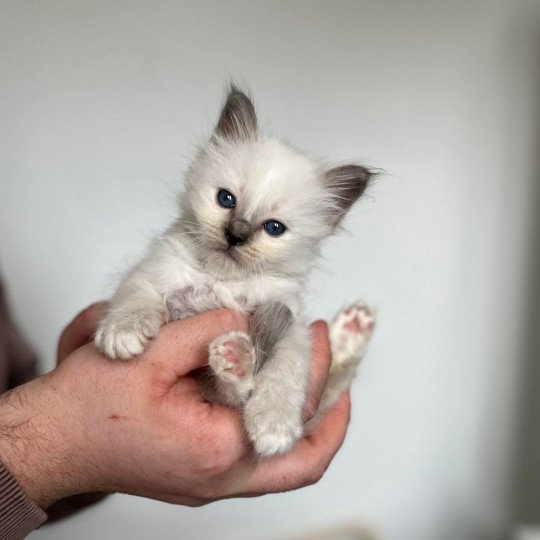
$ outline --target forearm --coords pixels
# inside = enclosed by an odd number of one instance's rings
[[[39,480],[35,477],[32,481],[33,471],[37,467],[31,464],[26,471],[24,463],[29,462],[35,463],[34,458],[30,459],[30,453],[35,444],[27,442],[36,437],[31,434],[36,431],[32,426],[32,415],[28,408],[28,397],[24,391],[17,389],[0,396],[0,539],[5,540],[14,540],[22,538],[38,527],[48,518],[42,509],[46,504],[42,491],[38,488]]]
[[[44,509],[58,499],[76,492],[80,468],[73,454],[73,441],[70,442],[66,429],[58,415],[60,408],[54,394],[54,385],[49,374],[32,381],[0,396],[0,460],[17,481],[28,496],[35,504]]]

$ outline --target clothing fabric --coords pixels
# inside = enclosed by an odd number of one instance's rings
[[[17,330],[10,317],[3,288],[0,281],[0,395],[14,387],[29,381],[37,375],[37,359]],[[23,538],[47,520],[47,514],[30,500],[19,484],[1,462],[0,464],[0,540],[17,540]]]
[[[17,540],[25,538],[28,534],[45,522],[47,518],[47,514],[34,504],[27,496],[21,487],[5,467],[0,462],[0,540]]]

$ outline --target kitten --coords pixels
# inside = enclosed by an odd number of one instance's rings
[[[244,93],[232,86],[211,139],[198,153],[187,173],[184,191],[180,199],[180,216],[163,235],[152,243],[146,256],[124,277],[95,336],[96,346],[110,358],[126,360],[142,352],[146,344],[157,335],[162,324],[216,308],[227,308],[252,315],[250,334],[233,332],[220,337],[210,345],[209,362],[213,377],[202,380],[204,393],[213,400],[243,408],[246,430],[258,456],[267,456],[287,452],[307,429],[311,428],[349,385],[373,327],[373,316],[366,307],[352,306],[338,317],[331,330],[334,359],[328,384],[317,416],[305,428],[302,417],[310,365],[310,340],[307,326],[302,317],[302,297],[308,273],[318,254],[321,241],[334,232],[348,210],[364,191],[372,174],[367,168],[352,164],[325,170],[295,149],[259,133],[253,104]]]

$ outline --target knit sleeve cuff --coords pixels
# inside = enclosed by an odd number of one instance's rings
[[[22,539],[35,529],[47,520],[47,514],[32,502],[15,479],[4,466],[0,462],[0,540],[17,540]]]

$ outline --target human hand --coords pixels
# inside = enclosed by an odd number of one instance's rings
[[[73,352],[84,345],[92,342],[99,323],[109,305],[107,301],[95,302],[77,314],[71,322],[65,327],[60,336],[57,348],[57,365],[59,364]]]
[[[303,413],[304,421],[311,419],[316,413],[327,380],[331,362],[330,344],[328,337],[328,326],[325,321],[319,320],[311,324],[312,334],[312,347],[313,351],[307,395]],[[57,366],[73,352],[84,345],[92,342],[97,328],[102,317],[110,302],[103,301],[94,303],[77,314],[74,318],[64,329],[59,339],[57,350]]]
[[[130,363],[110,362],[88,344],[67,356],[56,370],[4,396],[0,405],[0,425],[9,426],[10,432],[0,439],[0,453],[6,465],[23,486],[31,498],[44,508],[59,498],[78,493],[97,491],[115,491],[140,495],[170,502],[196,506],[224,497],[248,496],[297,488],[318,481],[343,440],[348,422],[350,406],[348,396],[344,396],[311,435],[302,439],[289,454],[257,462],[253,460],[250,447],[244,435],[241,416],[238,412],[205,401],[196,382],[188,373],[206,364],[208,343],[222,333],[235,329],[246,329],[249,322],[226,311],[216,311],[166,325],[156,339],[140,358]],[[310,394],[306,404],[306,419],[314,414],[331,360],[325,323],[314,324],[314,366]],[[83,336],[81,329],[89,326],[76,319],[66,337]],[[64,337],[64,343],[72,343],[59,352],[60,361],[79,340]]]

